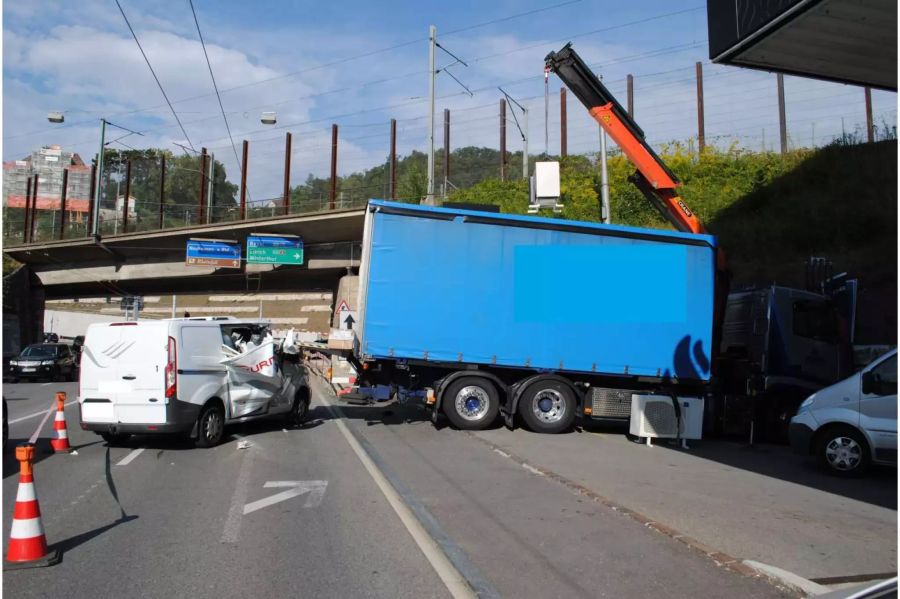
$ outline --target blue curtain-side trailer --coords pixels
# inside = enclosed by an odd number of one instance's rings
[[[353,353],[362,385],[388,385],[404,393],[421,393],[433,410],[433,419],[442,411],[454,425],[467,430],[488,427],[500,413],[510,427],[517,415],[532,430],[551,433],[569,429],[578,413],[596,417],[618,417],[633,392],[658,392],[681,395],[701,395],[710,377],[716,239],[712,236],[563,220],[431,207],[372,200],[367,209],[360,274],[359,319]]]

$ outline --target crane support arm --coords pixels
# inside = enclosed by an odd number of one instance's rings
[[[706,233],[705,228],[698,218],[687,206],[677,192],[680,181],[648,144],[642,130],[568,43],[558,52],[551,52],[545,59],[547,65],[566,85],[586,107],[592,116],[638,169],[631,180],[662,215],[680,231],[692,233]]]

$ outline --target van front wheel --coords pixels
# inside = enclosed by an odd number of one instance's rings
[[[215,446],[221,441],[224,431],[224,413],[221,407],[215,404],[210,404],[204,408],[198,420],[198,435],[196,441],[196,446],[206,448]]]

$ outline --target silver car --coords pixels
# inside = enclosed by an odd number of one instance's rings
[[[801,404],[797,415],[792,418],[790,426],[791,445],[796,452],[806,455],[814,455],[827,470],[835,474],[847,476],[862,473],[870,463],[897,465],[897,349],[878,358],[856,374],[812,395]]]

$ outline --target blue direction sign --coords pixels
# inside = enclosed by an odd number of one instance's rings
[[[221,268],[241,268],[241,243],[227,240],[197,239],[188,239],[186,250],[186,266],[213,266]]]
[[[302,239],[297,236],[287,235],[251,234],[247,239],[247,264],[302,265],[304,256]]]

